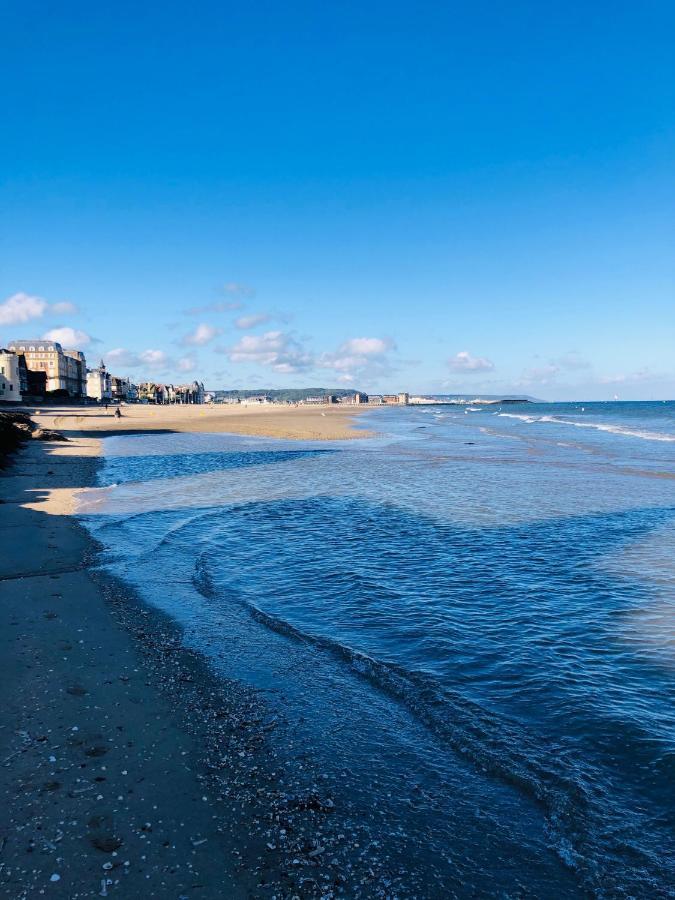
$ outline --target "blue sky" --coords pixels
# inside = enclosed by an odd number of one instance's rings
[[[0,144],[0,340],[55,334],[121,374],[177,381],[199,377],[211,388],[318,385],[432,392],[526,393],[549,399],[668,398],[675,396],[674,197],[675,7],[670,3],[246,3],[43,3],[9,0],[0,21],[3,138]]]

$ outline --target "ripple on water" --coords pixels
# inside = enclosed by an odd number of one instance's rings
[[[351,825],[368,822],[370,838],[380,840],[398,865],[430,873],[427,896],[440,896],[439,883],[454,884],[460,893],[521,890],[536,896],[577,896],[580,889],[607,896],[665,896],[675,872],[668,850],[673,837],[675,721],[672,705],[673,547],[675,499],[670,483],[644,479],[615,467],[635,465],[634,453],[597,442],[628,440],[612,432],[593,430],[591,455],[574,443],[546,437],[530,455],[532,439],[495,434],[481,410],[457,423],[436,418],[415,438],[421,412],[393,421],[400,434],[364,448],[322,448],[196,436],[171,453],[170,437],[137,442],[132,456],[117,455],[107,466],[103,481],[119,483],[89,513],[89,523],[109,550],[108,565],[121,567],[134,557],[133,571],[125,573],[147,597],[183,622],[188,640],[208,654],[220,671],[271,691],[350,809]],[[664,466],[663,458],[647,454],[640,464]]]

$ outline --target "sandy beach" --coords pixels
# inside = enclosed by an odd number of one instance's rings
[[[173,405],[161,406],[134,404],[120,407],[122,418],[116,419],[113,405],[108,410],[98,407],[73,407],[34,409],[28,410],[42,426],[56,429],[67,435],[74,433],[120,433],[132,431],[221,432],[289,439],[322,440],[335,440],[368,437],[372,433],[357,427],[358,416],[368,407],[312,406]]]
[[[102,443],[93,434],[151,429],[218,431],[300,437],[354,437],[352,411],[286,410],[207,411],[186,407],[166,411],[134,406],[118,422],[100,410],[43,410],[36,419],[42,427],[57,427],[69,437],[66,443],[28,441],[0,475],[1,529],[5,548],[0,565],[0,894],[10,898],[123,896],[130,897],[225,897],[292,896],[297,878],[288,855],[311,854],[321,840],[322,824],[330,809],[313,795],[290,810],[277,782],[274,755],[264,740],[270,728],[255,693],[235,684],[215,683],[200,657],[182,648],[178,629],[158,611],[147,609],[121,585],[95,573],[97,546],[72,516],[77,491],[93,484]],[[282,850],[268,841],[269,827],[283,822],[293,837]],[[308,886],[301,896],[324,896]]]

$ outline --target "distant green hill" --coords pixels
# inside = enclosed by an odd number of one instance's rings
[[[252,396],[267,395],[276,401],[287,402],[297,402],[311,396],[335,395],[339,397],[346,396],[353,396],[357,391],[352,389],[317,387],[294,389],[290,388],[280,389],[263,388],[246,390],[221,390],[209,391],[218,399],[224,399],[229,398],[240,399]]]

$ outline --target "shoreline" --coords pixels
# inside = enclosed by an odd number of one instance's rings
[[[188,712],[205,704],[207,678],[203,663],[186,651],[170,653],[180,647],[180,629],[156,610],[149,611],[121,582],[95,574],[98,544],[69,514],[67,496],[91,483],[100,460],[92,455],[54,457],[67,445],[32,442],[18,453],[0,480],[3,533],[11,529],[15,558],[3,562],[0,577],[0,619],[4,644],[0,666],[4,697],[0,721],[0,834],[2,838],[0,884],[10,897],[27,898],[43,892],[54,897],[113,895],[160,897],[190,892],[201,882],[200,896],[249,897],[254,887],[251,867],[237,864],[234,837],[222,825],[229,815],[208,785],[202,744],[207,736],[203,721]],[[223,721],[236,734],[236,716],[247,707],[241,696]],[[35,490],[36,478],[47,480],[66,482],[47,494]]]
[[[256,688],[218,678],[203,655],[182,645],[182,627],[161,611],[145,604],[133,589],[98,568],[100,546],[73,516],[77,491],[93,485],[101,459],[102,440],[78,434],[61,443],[27,441],[0,476],[1,530],[17,551],[0,564],[1,677],[4,695],[0,717],[0,890],[22,899],[42,893],[56,897],[135,896],[272,897],[370,896],[366,881],[352,882],[360,866],[351,866],[352,842],[340,834],[333,799],[322,795],[320,777],[306,759],[298,770],[286,752],[285,725]]]

